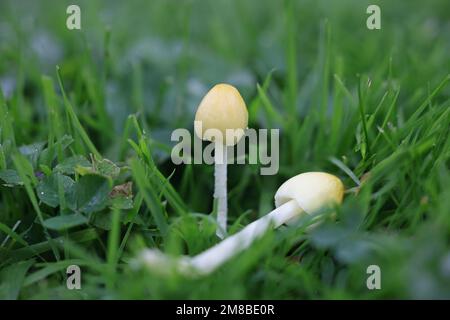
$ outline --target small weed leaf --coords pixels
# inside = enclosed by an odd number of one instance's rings
[[[120,173],[120,169],[116,164],[111,161],[107,159],[104,159],[100,160],[94,160],[95,165],[94,167],[99,174],[109,177],[113,178],[113,179],[117,177]]]
[[[131,196],[124,196],[123,195],[119,196],[113,197],[109,200],[108,205],[108,206],[117,209],[128,210],[133,208],[134,205],[133,200]]]
[[[114,163],[108,159],[104,159],[98,160],[94,157],[92,159],[92,163],[90,164],[83,161],[82,163],[75,164],[74,171],[81,175],[98,175],[113,179],[117,178],[119,176],[121,169]]]
[[[60,205],[60,201],[58,189],[58,179],[60,179],[61,185],[63,189],[64,194],[66,198],[72,194],[75,183],[70,177],[56,173],[44,178],[44,179],[39,182],[36,189],[38,197],[41,201],[49,206],[54,208]]]
[[[27,158],[31,163],[34,169],[35,168],[36,168],[39,157],[46,143],[47,142],[38,142],[30,145],[26,145],[19,147],[19,152]]]
[[[75,173],[75,169],[77,166],[86,167],[90,166],[90,162],[83,156],[79,155],[75,155],[66,159],[55,167],[55,171],[64,174],[70,175],[74,175]]]
[[[13,187],[19,185],[23,185],[23,183],[20,178],[16,170],[9,169],[5,169],[0,171],[0,179],[4,182],[3,185],[9,187]]]
[[[133,207],[132,182],[126,182],[126,183],[114,186],[110,194],[109,206],[113,208],[126,210],[134,208]]]
[[[59,216],[50,218],[44,221],[44,226],[49,229],[59,231],[64,230],[84,224],[89,220],[83,215],[79,213],[74,213],[74,214]]]
[[[76,185],[75,197],[77,202],[77,210],[84,213],[89,214],[94,212],[99,211],[106,207],[112,187],[110,179],[97,175],[85,175],[80,178]]]

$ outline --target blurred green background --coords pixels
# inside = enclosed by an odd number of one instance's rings
[[[170,181],[191,216],[179,217],[164,197],[160,199],[175,237],[160,237],[151,219],[132,228],[130,239],[138,238],[134,247],[126,247],[112,276],[102,269],[106,250],[102,241],[79,245],[91,253],[78,257],[83,264],[94,256],[98,267],[88,263],[85,288],[79,292],[68,291],[64,285],[63,262],[55,265],[39,256],[26,270],[15,298],[302,298],[450,298],[450,172],[449,105],[450,89],[447,85],[450,68],[450,4],[449,0],[419,1],[307,1],[240,0],[64,1],[24,1],[2,0],[0,4],[0,86],[13,126],[15,145],[7,149],[5,127],[0,131],[7,169],[14,167],[9,157],[20,146],[48,140],[50,124],[48,106],[42,84],[42,75],[48,75],[57,85],[56,68],[58,64],[66,93],[88,135],[102,156],[125,168],[136,155],[126,140],[139,137],[127,127],[130,114],[135,114],[148,141],[157,166]],[[259,165],[229,166],[230,222],[235,230],[271,210],[276,189],[286,179],[301,172],[315,170],[328,171],[341,177],[349,191],[338,223],[329,223],[307,235],[293,228],[270,234],[215,275],[195,282],[176,275],[168,279],[128,267],[128,263],[138,248],[149,245],[176,254],[195,254],[215,243],[214,230],[205,220],[212,207],[213,168],[209,166],[174,166],[170,160],[170,133],[178,127],[192,130],[195,111],[202,97],[210,87],[219,82],[231,83],[240,90],[249,108],[251,128],[280,128],[280,173],[275,176],[259,176]],[[0,221],[11,228],[20,219],[24,223],[16,230],[29,244],[44,240],[42,230],[30,232],[36,216],[24,190],[1,186],[0,191]],[[366,267],[370,264],[381,265],[383,290],[369,291],[366,287]],[[66,9],[72,3],[81,7],[81,30],[68,30]],[[368,30],[366,9],[372,3],[381,7],[381,30]],[[3,279],[10,275],[8,267],[28,259],[14,258],[20,245],[15,244],[4,250]],[[89,158],[80,136],[74,136],[74,146],[65,156],[78,154]],[[93,224],[101,239],[108,239],[108,228]],[[358,184],[370,171],[371,177],[366,188],[360,190]],[[148,204],[136,210],[144,217],[151,216]],[[137,172],[133,171],[120,181],[136,180]],[[63,108],[60,87],[55,85],[59,106]],[[61,214],[44,206],[44,213],[53,216]],[[74,132],[66,121],[63,126],[63,132]],[[122,237],[129,225],[124,222],[121,231]],[[203,213],[199,221],[194,213]]]

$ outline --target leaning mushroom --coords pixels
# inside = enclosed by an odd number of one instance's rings
[[[237,89],[229,84],[217,84],[204,96],[196,112],[194,127],[197,136],[202,139],[214,142],[215,156],[214,160],[215,166],[215,176],[214,197],[217,201],[218,206],[217,213],[217,234],[221,239],[225,238],[227,225],[227,146],[233,146],[241,139],[248,124],[248,112],[244,101]]]
[[[333,175],[321,172],[308,172],[293,177],[282,184],[276,193],[275,198],[276,209],[263,217],[251,223],[237,233],[194,257],[182,257],[175,261],[157,250],[148,249],[143,252],[142,257],[147,266],[164,270],[170,270],[169,266],[173,266],[177,270],[188,275],[211,273],[235,255],[249,247],[255,240],[262,236],[271,225],[276,228],[284,224],[288,224],[305,214],[313,214],[319,210],[342,202],[344,191],[344,187],[340,179]]]

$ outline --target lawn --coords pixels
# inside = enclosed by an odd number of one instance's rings
[[[449,0],[411,1],[214,0],[90,1],[0,1],[0,299],[395,299],[450,298],[450,4]],[[299,223],[272,230],[214,272],[198,278],[146,268],[137,258],[144,248],[158,249],[170,256],[195,255],[221,241],[216,235],[213,164],[173,164],[171,131],[186,127],[193,135],[195,112],[202,98],[213,85],[225,82],[238,88],[247,105],[249,129],[280,129],[279,169],[276,175],[260,175],[262,164],[228,165],[228,228],[231,235],[274,209],[274,194],[285,180],[302,172],[324,171],[341,178],[346,190],[343,203],[336,208],[336,219],[329,219],[312,229]],[[81,30],[68,30],[66,7],[75,2],[81,9]],[[371,30],[366,27],[368,5],[377,4],[381,10],[381,30]],[[67,288],[67,266],[78,265],[81,272],[81,290]],[[367,286],[368,266],[379,266],[382,287],[371,291]]]

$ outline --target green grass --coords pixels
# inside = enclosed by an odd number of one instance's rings
[[[450,298],[450,33],[448,1],[377,1],[382,11],[382,30],[370,31],[365,27],[369,1],[225,1],[79,1],[82,13],[82,31],[67,31],[65,24],[67,3],[40,0],[29,3],[3,0],[0,6],[0,239],[0,299],[163,299],[230,298],[235,299]],[[342,179],[348,192],[334,222],[330,221],[307,233],[302,227],[291,226],[268,232],[260,241],[209,276],[194,280],[175,274],[165,275],[134,267],[133,259],[142,248],[153,247],[172,255],[194,255],[217,243],[213,214],[213,165],[172,165],[170,132],[178,127],[193,130],[194,113],[205,91],[219,81],[237,85],[248,105],[250,128],[280,128],[280,170],[276,176],[260,176],[259,165],[229,165],[229,233],[233,233],[274,208],[273,197],[280,183],[301,172],[317,170],[331,172]],[[366,288],[366,268],[373,263],[381,267],[383,289],[371,291]],[[67,290],[65,269],[75,263],[82,269],[82,290]]]

